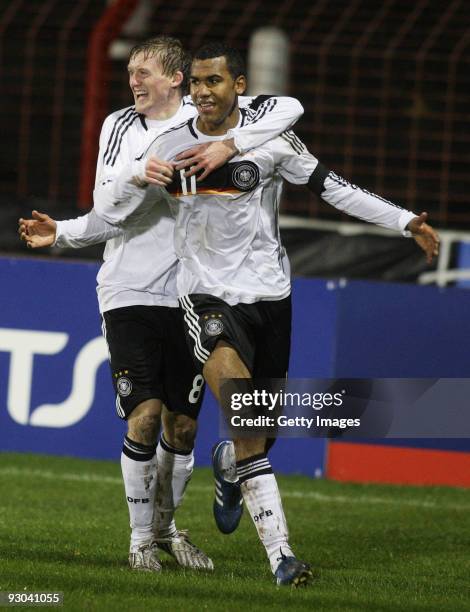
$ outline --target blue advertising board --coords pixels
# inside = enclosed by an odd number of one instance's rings
[[[99,265],[92,263],[64,262],[38,258],[0,258],[0,276],[2,288],[0,315],[0,451],[34,452],[92,458],[119,459],[126,426],[116,415],[114,393],[108,368],[107,346],[101,334],[101,323],[96,300],[95,279]],[[325,442],[316,440],[282,441],[275,445],[271,454],[273,466],[284,473],[296,472],[319,476],[323,473]],[[211,394],[207,392],[199,420],[199,428],[195,452],[197,465],[210,465],[210,449],[219,438],[219,410]],[[310,371],[307,365],[318,354],[314,346],[300,342],[305,333],[315,334],[322,324],[309,315],[304,326],[299,319],[294,332],[294,347],[305,346],[306,354],[293,357],[293,371],[299,375]],[[304,306],[305,287],[302,282],[300,312]],[[316,290],[320,292],[324,282],[320,280]],[[325,335],[325,346],[330,342]]]
[[[116,415],[114,394],[109,373],[107,346],[101,335],[101,323],[96,300],[95,279],[99,264],[32,258],[0,258],[0,277],[2,289],[0,312],[0,451],[22,451],[118,460],[126,427]],[[293,328],[290,378],[461,377],[468,377],[470,326],[470,292],[463,289],[442,289],[380,283],[333,281],[298,278],[293,283]],[[273,467],[280,472],[320,476],[324,474],[326,441],[321,439],[278,439],[270,454]],[[195,452],[197,465],[210,465],[210,449],[219,438],[219,409],[208,391],[201,411]],[[415,446],[461,450],[470,450],[469,440],[421,440]],[[414,446],[412,441],[388,440],[388,444]]]
[[[470,291],[465,289],[364,282],[356,280],[343,287],[341,304],[335,336],[337,349],[333,377],[370,378],[470,378]],[[373,444],[447,450],[470,451],[470,439],[419,438],[407,439],[369,440]]]

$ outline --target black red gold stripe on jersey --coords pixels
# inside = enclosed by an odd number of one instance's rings
[[[226,196],[232,195],[237,193],[241,193],[241,191],[239,190],[234,189],[230,190],[221,188],[219,189],[200,189],[198,185],[197,191],[197,195],[215,195],[219,196],[228,195]]]
[[[237,162],[230,162],[224,165],[220,168],[214,171],[201,182],[196,182],[195,177],[186,178],[183,171],[174,174],[173,181],[167,188],[168,192],[172,195],[176,197],[199,194],[218,195],[229,195],[251,191],[257,187],[260,181],[260,172],[258,167],[254,162],[248,161],[241,161]]]

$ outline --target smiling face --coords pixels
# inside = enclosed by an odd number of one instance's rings
[[[199,120],[202,130],[215,134],[217,132],[222,134],[236,124],[238,120],[238,108],[237,97],[245,92],[246,86],[246,78],[241,75],[235,78],[230,73],[227,65],[226,58],[222,56],[209,59],[195,59],[191,65],[190,86],[190,93],[199,115]]]
[[[136,111],[144,115],[150,119],[158,119],[162,108],[167,102],[174,90],[180,86],[183,76],[178,70],[172,78],[163,74],[163,70],[157,55],[149,55],[141,52],[131,57],[128,66],[129,82],[134,98]]]

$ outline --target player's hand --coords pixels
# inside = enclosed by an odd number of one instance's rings
[[[147,161],[145,167],[145,180],[147,183],[165,187],[170,184],[171,184],[174,171],[173,165],[170,163],[155,157],[150,157]]]
[[[182,169],[191,168],[184,173],[187,178],[203,170],[202,174],[198,176],[197,181],[202,181],[213,171],[223,165],[238,153],[234,143],[234,138],[221,141],[216,141],[195,146],[177,155],[173,163],[177,171]]]
[[[432,262],[433,257],[437,256],[439,252],[439,245],[440,241],[438,233],[429,225],[426,222],[428,216],[426,212],[422,212],[418,217],[414,217],[408,224],[406,229],[411,232],[415,241],[426,254],[426,258],[428,263]]]
[[[53,245],[56,239],[56,229],[57,225],[55,221],[46,214],[33,210],[32,213],[32,219],[24,219],[20,218],[18,224],[19,225],[18,230],[21,240],[23,240],[29,248],[36,248],[47,247]]]

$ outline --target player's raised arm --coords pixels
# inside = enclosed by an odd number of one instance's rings
[[[129,148],[124,146],[123,141],[125,136],[127,123],[139,120],[137,114],[131,108],[117,117],[115,113],[106,118],[100,136],[100,144],[93,198],[96,214],[107,223],[117,225],[123,223],[142,203],[145,197],[148,186],[162,187],[170,182],[173,171],[172,165],[155,157],[147,159],[143,155],[129,158]],[[140,146],[144,151],[146,143],[142,142]]]
[[[305,146],[293,132],[289,131],[273,143],[273,156],[280,175],[290,182],[297,184],[304,184],[314,193],[339,210],[360,219],[401,233],[405,236],[412,236],[420,247],[424,251],[429,262],[438,254],[439,244],[438,234],[426,223],[427,213],[416,214],[349,182],[340,176],[324,167],[314,156],[309,153]]]
[[[134,109],[130,108],[116,117],[114,113],[107,117],[101,130],[94,192],[93,196],[95,213],[105,221],[112,224],[118,224],[130,214],[126,213],[126,205],[133,200],[141,201],[144,197],[146,184],[143,178],[145,160],[127,159],[122,143],[127,125],[136,119]]]
[[[213,171],[224,164],[236,155],[258,147],[278,136],[293,125],[302,116],[304,109],[300,102],[296,98],[261,95],[254,97],[239,96],[240,108],[244,108],[246,119],[243,125],[228,131],[226,139],[193,147],[179,154],[175,159],[180,162],[175,167],[177,171],[188,167],[186,178],[204,170],[197,180],[202,181]]]
[[[123,234],[121,229],[105,222],[92,211],[86,214],[70,220],[56,221],[46,214],[32,211],[32,219],[19,219],[19,232],[21,239],[25,241],[28,247],[35,248],[54,246],[62,248],[81,248],[94,245]]]

